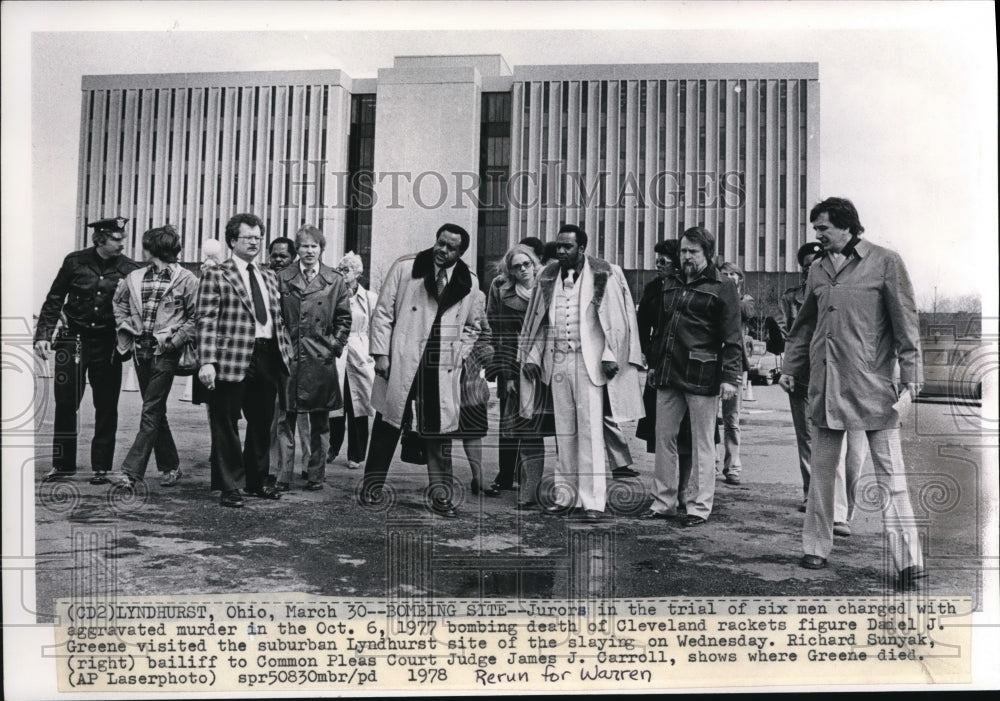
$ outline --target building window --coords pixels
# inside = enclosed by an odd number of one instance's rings
[[[351,96],[351,118],[348,142],[348,171],[347,206],[345,228],[345,252],[352,250],[362,258],[365,270],[370,272],[371,253],[373,186],[373,174],[375,131],[376,97],[370,93]]]
[[[483,289],[487,289],[493,277],[496,266],[507,250],[509,237],[507,187],[510,175],[511,123],[512,106],[510,92],[489,93],[484,91],[482,99],[479,171],[480,182],[478,219],[476,271]],[[565,109],[568,90],[564,86],[562,103]],[[545,197],[547,182],[543,180],[542,192]]]

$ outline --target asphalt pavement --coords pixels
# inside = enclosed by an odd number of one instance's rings
[[[86,467],[93,410],[87,392],[81,413],[80,473],[68,482],[40,484],[48,468],[46,431],[51,430],[51,401],[41,424],[35,462],[22,468],[26,480],[34,480],[38,611],[49,612],[53,597],[245,592],[303,592],[328,596],[573,597],[882,595],[892,591],[894,575],[882,531],[879,494],[868,462],[861,482],[851,537],[838,537],[827,569],[813,571],[800,568],[802,491],[787,397],[777,386],[754,386],[755,401],[745,403],[742,419],[743,484],[731,486],[717,479],[714,511],[707,525],[685,529],[676,522],[639,520],[652,481],[653,457],[635,437],[635,422],[623,424],[639,477],[609,482],[609,511],[601,522],[515,510],[516,492],[493,498],[471,496],[469,466],[458,443],[454,451],[460,517],[451,520],[429,514],[425,507],[426,468],[393,461],[388,482],[388,499],[378,508],[359,507],[355,498],[361,472],[347,469],[344,455],[328,467],[324,490],[307,492],[301,479],[278,502],[248,498],[245,509],[223,509],[209,486],[209,436],[205,408],[183,401],[187,379],[177,378],[167,412],[180,453],[184,476],[175,487],[161,487],[154,463],[150,465],[145,483],[133,494],[116,487],[89,485]],[[926,591],[936,594],[978,594],[985,509],[980,485],[981,441],[975,427],[980,406],[920,401],[902,431],[910,491],[930,573]],[[141,409],[138,392],[122,392],[116,458],[119,465],[135,434]],[[496,471],[495,436],[486,437],[484,476],[490,480]],[[546,440],[547,460],[555,459],[554,439]],[[495,427],[496,399],[489,406]]]

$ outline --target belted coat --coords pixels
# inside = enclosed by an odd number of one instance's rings
[[[351,327],[350,294],[342,275],[331,268],[321,264],[316,275],[307,283],[299,264],[292,264],[278,272],[282,312],[291,339],[293,351],[289,374],[281,393],[281,407],[287,411],[296,412],[328,411],[342,408],[342,396],[337,374],[336,361],[343,353]]]

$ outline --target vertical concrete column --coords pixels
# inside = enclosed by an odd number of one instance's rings
[[[605,601],[613,598],[615,594],[616,541],[614,528],[605,525],[581,524],[572,524],[568,530],[569,546],[570,573],[567,597],[572,602],[588,602]]]
[[[432,246],[434,231],[447,221],[458,224],[470,232],[471,244],[463,259],[474,271],[476,256],[477,205],[480,137],[481,87],[479,70],[473,66],[442,66],[416,65],[379,70],[377,93],[374,200],[372,211],[371,275],[373,286],[380,284],[393,261],[400,256]]]
[[[392,603],[405,603],[410,601],[412,597],[425,597],[432,589],[432,562],[433,530],[429,521],[413,519],[388,519],[386,527],[386,559],[387,563],[386,600]]]

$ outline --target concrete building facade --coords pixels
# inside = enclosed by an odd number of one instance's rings
[[[398,57],[374,79],[353,79],[340,70],[231,73],[89,76],[83,79],[78,204],[78,244],[85,245],[84,221],[118,214],[131,218],[131,251],[138,253],[143,230],[170,222],[184,237],[183,260],[197,261],[203,240],[222,237],[226,219],[237,211],[253,211],[265,219],[269,237],[290,236],[305,222],[322,227],[328,239],[327,263],[351,249],[363,255],[375,288],[394,258],[428,246],[439,224],[450,221],[469,229],[473,241],[466,257],[485,281],[508,246],[528,235],[551,241],[561,223],[579,223],[590,234],[589,252],[623,266],[637,295],[653,267],[653,245],[698,224],[716,234],[720,258],[738,263],[748,274],[748,291],[765,305],[797,280],[796,249],[808,238],[808,209],[819,197],[819,88],[817,63],[510,66],[499,55]]]

